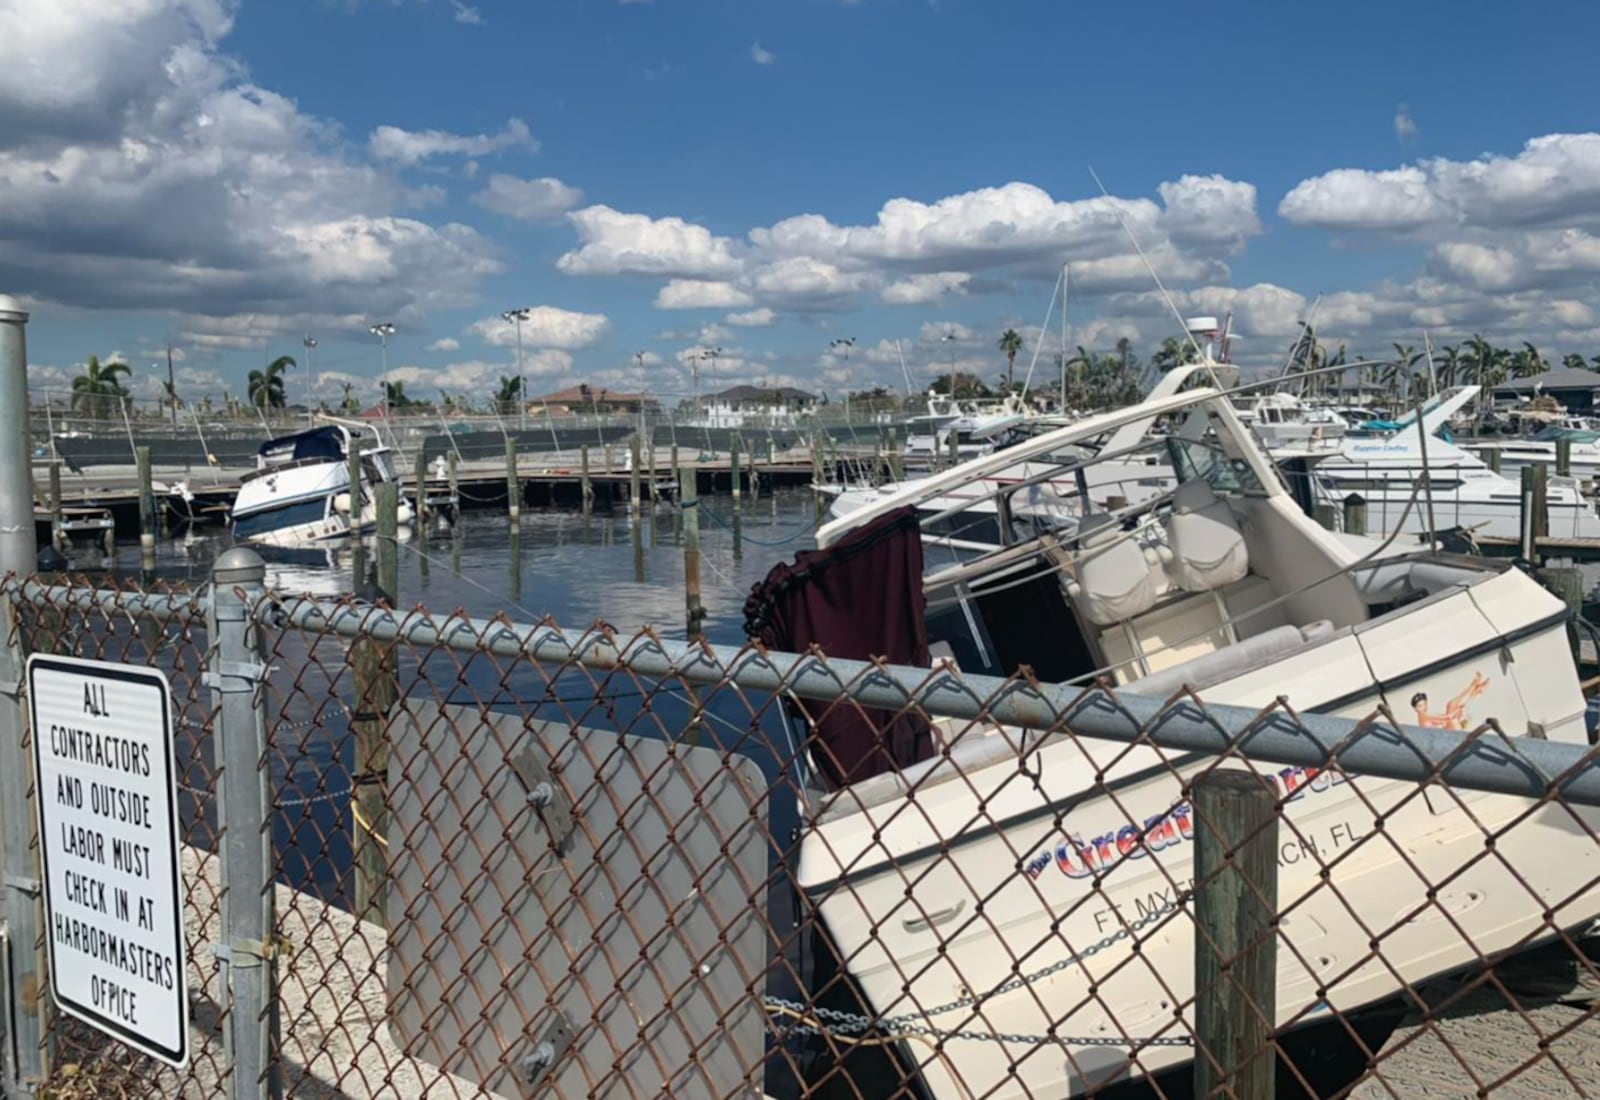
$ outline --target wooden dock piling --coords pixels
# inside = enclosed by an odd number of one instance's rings
[[[640,437],[636,434],[630,439],[630,456],[629,503],[631,511],[638,514],[641,504],[641,444]]]
[[[1549,537],[1548,490],[1549,469],[1542,464],[1534,466],[1534,478],[1533,519],[1535,540]]]
[[[139,446],[134,449],[138,480],[141,570],[148,574],[153,573],[155,568],[155,546],[159,523],[152,479],[152,456],[150,446]]]
[[[701,596],[700,555],[697,485],[697,471],[693,466],[684,468],[680,485],[680,505],[683,519],[684,565],[686,605],[687,637],[692,640],[702,637],[705,614]]]
[[[738,511],[741,505],[740,466],[740,436],[735,432],[730,438],[730,478],[733,510]]]
[[[1195,1033],[1194,1096],[1224,1095],[1252,1100],[1273,1100],[1276,1072],[1275,1042],[1277,974],[1276,960],[1278,808],[1272,789],[1257,774],[1242,770],[1212,770],[1195,780],[1190,791],[1195,820]]]
[[[586,444],[581,446],[580,453],[580,481],[581,507],[583,512],[588,513],[593,507],[593,492],[590,473],[590,459],[589,448]]]
[[[366,582],[366,552],[361,537],[366,521],[366,506],[362,475],[362,466],[359,446],[352,441],[347,458],[348,496],[352,583],[352,591],[360,591]]]
[[[390,481],[382,481],[376,487],[376,551],[379,586],[388,598],[392,607],[399,607],[398,578],[398,504],[400,492],[398,484]]]
[[[1483,453],[1489,469],[1497,474],[1501,472],[1502,458],[1499,446],[1495,445],[1485,449]]]
[[[450,497],[454,504],[455,513],[452,517],[452,521],[458,520],[461,512],[461,500],[459,482],[459,463],[457,454],[453,448],[448,457],[448,476]]]
[[[517,470],[516,442],[508,435],[504,442],[504,451],[506,471],[507,513],[510,520],[514,523],[520,522],[520,512],[522,500],[522,486]]]
[[[355,690],[352,724],[354,733],[354,794],[351,799],[355,916],[384,926],[388,875],[386,778],[389,761],[388,719],[399,696],[396,659],[391,646],[364,635],[352,641],[349,652]]]
[[[59,461],[51,461],[49,468],[49,506],[51,514],[51,531],[52,543],[58,551],[64,550],[67,542],[64,529],[64,512],[62,492],[61,467]]]
[[[1571,452],[1572,442],[1570,438],[1563,437],[1555,440],[1555,475],[1562,477],[1571,477]]]
[[[424,448],[419,444],[417,448],[415,463],[415,493],[414,512],[416,527],[419,532],[426,523],[428,518],[427,497],[427,467]]]
[[[1342,503],[1343,507],[1344,533],[1354,535],[1366,535],[1368,528],[1368,515],[1367,502],[1360,494],[1352,492],[1345,497]]]

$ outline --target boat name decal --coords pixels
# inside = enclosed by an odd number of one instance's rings
[[[1188,802],[1182,802],[1163,813],[1149,818],[1141,825],[1127,824],[1086,839],[1080,833],[1065,833],[1062,841],[1030,858],[1021,868],[1030,880],[1037,880],[1053,863],[1066,876],[1073,879],[1089,878],[1106,871],[1120,858],[1137,859],[1192,841],[1194,836],[1193,810]],[[1320,794],[1348,781],[1346,776],[1335,770],[1298,767],[1289,767],[1263,776],[1275,789],[1279,801],[1285,803],[1297,801],[1307,793]]]

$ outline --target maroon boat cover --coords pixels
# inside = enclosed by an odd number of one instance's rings
[[[774,650],[802,653],[815,646],[831,658],[880,659],[896,664],[930,667],[924,611],[921,534],[915,508],[906,506],[851,532],[828,549],[800,551],[792,564],[779,564],[753,589],[744,607],[748,637]],[[927,758],[933,753],[930,727],[922,715],[866,708],[847,699],[828,703],[804,700],[797,705],[816,737],[810,746],[812,755],[835,789]]]

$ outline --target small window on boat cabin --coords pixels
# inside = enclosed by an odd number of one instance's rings
[[[1179,482],[1203,480],[1220,496],[1227,495],[1259,494],[1265,492],[1252,467],[1244,459],[1228,456],[1213,436],[1198,440],[1174,436],[1168,438],[1167,443]]]

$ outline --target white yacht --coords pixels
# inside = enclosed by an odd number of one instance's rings
[[[1139,503],[1091,511],[1072,533],[1019,537],[1003,522],[1004,546],[923,575],[930,647],[970,672],[1010,674],[1026,663],[1042,683],[1115,683],[1122,691],[1165,699],[1190,689],[1209,702],[1365,717],[1381,707],[1414,724],[1467,731],[1493,719],[1504,733],[1587,746],[1583,702],[1567,642],[1565,606],[1512,566],[1326,532],[1303,512],[1274,463],[1220,392],[1201,389],[1095,417],[893,493],[818,531],[819,547],[831,548],[859,525],[953,495],[957,476],[1005,517],[1028,485],[996,480],[1020,462],[1042,463],[1128,425],[1158,417],[1182,421],[1164,441],[1176,485]],[[807,808],[798,849],[800,887],[875,1019],[888,1019],[902,1036],[981,1030],[990,1041],[904,1046],[902,1062],[929,1100],[1079,1096],[1110,1082],[1184,1070],[1194,1051],[1178,1042],[1193,1034],[1192,814],[1184,787],[1211,759],[1061,733],[935,723],[932,751],[913,763],[828,789]],[[1285,947],[1278,952],[1277,1022],[1287,1030],[1383,1001],[1428,979],[1590,922],[1600,911],[1597,811],[1471,791],[1427,799],[1410,783],[1290,767],[1269,775],[1283,800],[1278,902]],[[810,743],[833,749],[820,717]],[[1071,481],[1080,471],[1069,461],[1054,476]]]
[[[930,465],[948,459],[953,436],[958,461],[993,452],[997,439],[1024,422],[1029,415],[1015,395],[994,403],[959,399],[930,391],[927,401],[928,413],[906,421],[905,459],[918,465]]]
[[[1521,531],[1521,487],[1518,479],[1494,471],[1477,455],[1439,436],[1452,417],[1478,393],[1478,386],[1464,386],[1443,392],[1424,409],[1420,427],[1413,417],[1391,434],[1345,435],[1336,456],[1313,463],[1313,476],[1322,501],[1338,505],[1353,493],[1366,500],[1368,531],[1424,533],[1428,530],[1430,507],[1435,531],[1461,527],[1486,536],[1518,538]],[[1600,516],[1575,477],[1550,477],[1547,492],[1550,536],[1564,538],[1600,538]],[[1418,490],[1426,462],[1430,494]]]
[[[1552,473],[1556,466],[1556,448],[1559,441],[1566,440],[1570,449],[1570,476],[1582,482],[1593,482],[1600,478],[1600,425],[1585,426],[1587,419],[1571,418],[1573,422],[1547,425],[1524,439],[1479,440],[1460,444],[1463,449],[1486,463],[1497,455],[1501,474],[1511,478],[1518,478],[1523,467],[1531,465],[1546,466]]]
[[[340,424],[332,424],[267,441],[258,451],[255,470],[243,478],[232,512],[232,533],[236,541],[278,546],[296,546],[342,538],[374,529],[377,517],[374,487],[381,482],[399,484],[391,450],[376,440],[364,446],[355,431]],[[351,491],[348,456],[351,447],[360,447],[362,481]],[[402,488],[397,520],[409,525],[414,513]]]

